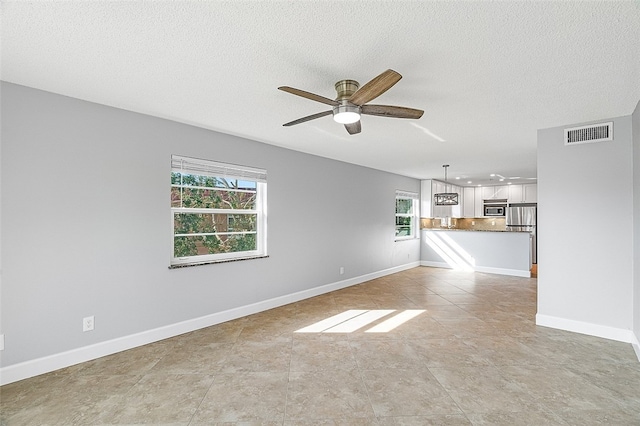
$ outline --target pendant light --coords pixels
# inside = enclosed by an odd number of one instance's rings
[[[458,205],[458,194],[451,192],[443,192],[445,193],[438,193],[434,194],[434,204],[437,206],[449,206]],[[447,190],[447,169],[450,165],[443,165],[445,177],[445,191]]]

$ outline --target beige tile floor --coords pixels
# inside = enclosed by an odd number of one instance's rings
[[[535,326],[536,280],[420,267],[314,298],[12,384],[0,388],[1,425],[146,424],[183,425],[537,425],[640,425],[640,365],[631,345]],[[350,310],[359,310],[356,320],[378,315],[382,317],[339,332],[326,324],[315,332],[301,333],[296,331]],[[386,332],[372,332],[373,327],[410,314],[418,315]]]

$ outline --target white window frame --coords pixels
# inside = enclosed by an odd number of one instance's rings
[[[237,179],[256,183],[256,197],[254,209],[233,209],[170,207],[171,219],[170,267],[176,267],[266,257],[267,253],[267,174],[266,170],[243,166],[181,156],[171,155],[171,172],[177,172],[228,179]],[[176,236],[182,234],[175,234],[174,216],[179,213],[231,214],[256,214],[256,250],[237,252],[208,254],[179,257],[175,257],[174,245]],[[246,234],[246,232],[232,232],[223,232],[228,235]],[[213,234],[203,233],[195,235],[215,235]],[[179,186],[171,183],[171,187]]]
[[[395,196],[396,203],[394,207],[396,209],[394,221],[394,232],[396,231],[397,217],[411,217],[411,234],[406,236],[395,236],[395,241],[409,240],[418,238],[419,210],[419,196],[417,193],[399,190],[396,190],[396,198]],[[412,207],[411,212],[407,214],[399,213],[397,211],[397,199],[408,199],[412,201]]]

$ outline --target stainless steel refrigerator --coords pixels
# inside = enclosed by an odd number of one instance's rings
[[[508,231],[527,231],[531,233],[531,243],[532,263],[537,265],[537,205],[534,203],[527,203],[525,204],[510,204],[507,209],[506,214],[506,227]]]

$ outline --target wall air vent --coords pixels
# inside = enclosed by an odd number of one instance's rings
[[[602,123],[583,126],[564,129],[565,137],[565,145],[569,145],[598,142],[609,141],[613,141],[613,122],[608,122],[606,123]]]

